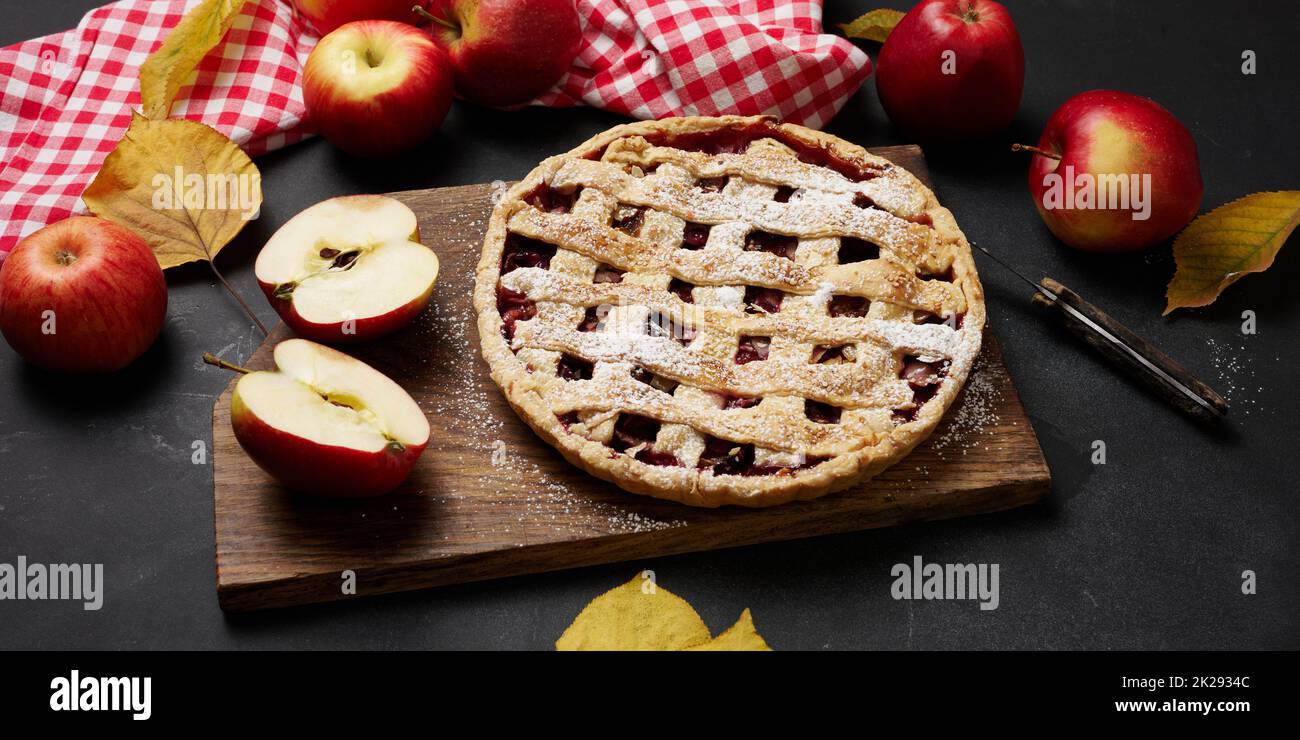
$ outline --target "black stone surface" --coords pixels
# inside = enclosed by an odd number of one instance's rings
[[[1163,292],[1174,267],[1167,244],[1135,256],[1102,257],[1079,254],[1057,243],[1040,223],[1025,187],[1027,160],[1006,151],[1009,141],[1034,141],[1051,111],[1078,91],[1110,87],[1150,96],[1172,110],[1196,135],[1206,187],[1203,210],[1254,191],[1300,188],[1298,60],[1294,47],[1295,11],[1288,3],[1255,1],[1222,3],[1010,2],[1028,56],[1025,98],[1013,129],[986,146],[928,153],[939,195],[970,237],[1032,273],[1055,276],[1158,344],[1227,396],[1234,406],[1227,432],[1209,434],[1120,378],[1031,311],[1023,286],[981,259],[990,316],[1053,470],[1056,488],[1043,504],[1005,514],[535,576],[230,618],[220,612],[215,598],[211,467],[191,464],[191,443],[210,440],[210,407],[229,377],[198,362],[202,351],[227,349],[228,359],[246,358],[261,337],[202,266],[170,271],[170,314],[159,344],[124,374],[100,379],[54,377],[25,366],[8,347],[0,347],[0,561],[104,562],[108,587],[103,610],[90,612],[71,602],[0,602],[0,648],[548,648],[590,598],[650,567],[660,583],[691,601],[716,633],[749,607],[768,642],[780,649],[857,648],[1298,648],[1298,513],[1297,300],[1300,247],[1294,238],[1268,273],[1244,278],[1210,308],[1162,320]],[[296,211],[330,196],[517,178],[546,155],[565,150],[621,119],[595,110],[497,112],[457,103],[438,137],[392,163],[355,162],[318,139],[259,159],[267,200],[262,215],[220,256],[219,264],[269,323],[276,317],[258,296],[251,268],[257,248]],[[890,597],[891,566],[916,555],[931,563],[999,563],[1002,601],[997,611],[980,611],[972,601],[895,601]],[[32,3],[2,0],[0,44],[70,28],[97,0]],[[905,143],[887,123],[870,81],[827,129],[866,146]],[[826,25],[849,20],[878,3],[830,0]],[[1241,74],[1241,53],[1248,48],[1258,55],[1258,75]],[[1107,443],[1105,466],[1088,461],[1094,439]],[[1257,573],[1258,594],[1241,594],[1242,571]],[[1257,314],[1258,334],[1243,336],[1241,314]]]

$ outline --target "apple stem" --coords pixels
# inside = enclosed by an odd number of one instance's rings
[[[215,366],[242,374],[247,374],[252,372],[250,369],[230,363],[219,358],[209,352],[205,352],[202,357],[203,361],[207,364]]]
[[[269,332],[265,326],[258,318],[251,308],[227,281],[217,268],[210,258],[207,263],[214,274],[227,290],[236,300],[240,305],[246,314],[255,324],[265,337]]]
[[[419,5],[412,6],[412,11],[426,20],[432,21],[454,31],[460,31],[458,26],[431,13]]]
[[[1060,154],[1054,153],[1035,146],[1013,143],[1010,148],[1014,152],[1027,151],[1058,161],[1062,158]]]

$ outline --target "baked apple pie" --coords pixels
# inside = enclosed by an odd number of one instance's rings
[[[636,123],[605,131],[568,153],[547,159],[507,192],[493,212],[477,271],[474,300],[483,352],[492,376],[521,418],[574,464],[629,491],[701,506],[763,506],[816,497],[866,480],[899,460],[931,433],[962,387],[980,347],[985,314],[981,288],[968,244],[951,215],[918,179],[899,166],[831,135],[761,117],[699,117]]]

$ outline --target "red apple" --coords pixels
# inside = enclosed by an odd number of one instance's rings
[[[69,218],[46,226],[21,240],[0,267],[0,331],[15,350],[32,364],[50,370],[73,373],[111,372],[128,365],[152,345],[159,333],[166,314],[167,290],[162,271],[149,246],[136,233],[104,219],[83,216]]]
[[[439,128],[449,109],[452,96],[452,72],[447,59],[426,33],[410,25],[392,21],[355,21],[338,28],[320,41],[309,56],[304,69],[303,94],[309,117],[324,137],[339,148],[354,155],[372,157],[389,156],[421,143]]]
[[[1024,56],[1017,30],[1004,6],[990,0],[926,0],[909,11],[888,36],[878,58],[877,87],[880,100],[891,121],[908,136],[919,140],[949,142],[985,138],[1006,128],[1012,121],[1021,101],[1024,79]]]
[[[553,86],[570,67],[579,50],[583,38],[574,0],[432,0],[429,10],[436,21],[431,27],[435,40],[448,53],[455,75],[456,92],[467,100],[484,105],[505,106],[526,103]]]
[[[262,290],[283,320],[301,336],[325,342],[365,341],[397,330],[419,314],[429,302],[439,269],[437,254],[420,244],[416,216],[407,206],[392,198],[374,195],[357,195],[329,199],[300,212],[280,228],[263,247],[255,262],[255,273]]]
[[[1060,240],[1083,251],[1121,252],[1141,249],[1166,239],[1181,230],[1198,212],[1203,190],[1196,144],[1189,131],[1168,111],[1150,99],[1121,92],[1100,90],[1077,94],[1058,109],[1049,120],[1036,148],[1048,154],[1035,154],[1029,169],[1029,187],[1043,221]]]
[[[423,5],[426,0],[292,0],[298,10],[320,34],[327,34],[347,23],[359,20],[388,20],[412,23],[419,19],[411,12],[414,5]]]
[[[301,339],[288,339],[274,347],[274,358],[278,371],[249,372],[238,380],[231,399],[231,421],[235,435],[246,452],[260,467],[285,486],[303,492],[332,497],[362,497],[379,495],[395,489],[407,478],[430,438],[430,425],[418,405],[399,385],[367,364],[331,348]]]

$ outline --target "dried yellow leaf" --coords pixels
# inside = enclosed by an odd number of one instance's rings
[[[1249,273],[1262,272],[1271,266],[1277,253],[1300,222],[1300,190],[1252,194],[1222,206],[1197,218],[1176,239],[1172,247],[1177,269],[1167,289],[1166,315],[1179,308],[1189,308],[1209,305],[1232,283]]]
[[[144,61],[140,70],[141,103],[144,115],[151,119],[159,120],[167,118],[177,93],[210,50],[220,43],[243,7],[245,0],[204,0],[186,13],[168,35],[160,47]]]
[[[886,9],[879,9],[868,12],[848,24],[839,24],[839,27],[848,38],[856,38],[883,43],[900,20],[904,17],[904,13],[896,10]]]
[[[563,651],[596,650],[679,650],[708,642],[711,636],[707,627],[688,602],[658,586],[648,573],[643,572],[628,582],[599,596],[580,612],[571,625],[556,642],[556,649]]]
[[[249,157],[233,142],[207,125],[187,120],[151,120],[135,113],[129,128],[82,197],[91,212],[133,230],[149,243],[163,269],[199,260],[211,260],[259,211],[262,200],[260,173]]]
[[[770,651],[771,649],[757,631],[753,623],[751,614],[749,609],[745,609],[736,623],[730,628],[708,642],[687,648],[691,651]]]

